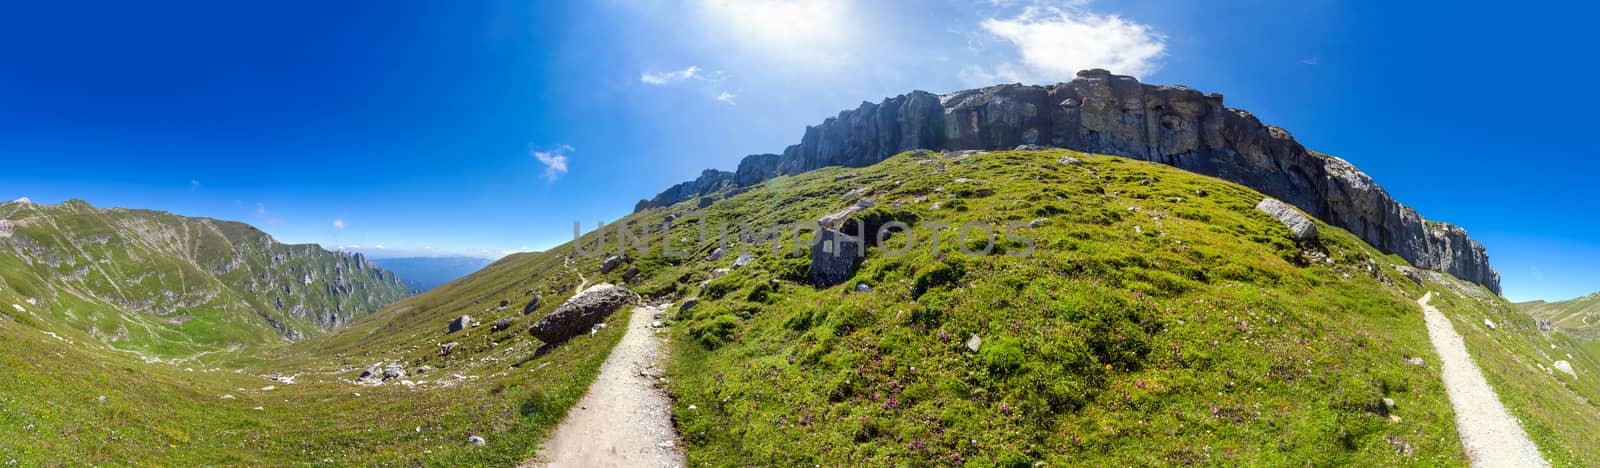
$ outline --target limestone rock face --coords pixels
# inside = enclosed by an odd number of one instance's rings
[[[735,173],[710,169],[705,169],[700,177],[692,181],[684,182],[671,187],[649,200],[641,200],[635,207],[635,212],[651,208],[668,206],[700,196],[707,195],[734,184]]]
[[[944,151],[1012,149],[1025,144],[1115,155],[1161,163],[1239,183],[1294,206],[1320,220],[1351,231],[1378,249],[1399,255],[1418,267],[1450,273],[1500,293],[1499,279],[1481,245],[1459,227],[1430,222],[1397,201],[1367,175],[1341,159],[1310,152],[1283,129],[1265,125],[1247,111],[1225,108],[1220,94],[1206,94],[1181,86],[1154,86],[1101,70],[1086,70],[1071,81],[1045,86],[1010,84],[939,95],[918,91],[859,106],[807,128],[800,142],[777,154],[747,156],[732,176],[706,175],[663,192],[656,200],[688,199],[684,194],[725,180],[744,187],[782,175],[791,175],[828,166],[866,167],[899,152],[917,149]],[[651,200],[640,206],[661,206]]]
[[[548,344],[558,343],[587,332],[595,325],[600,323],[611,314],[627,305],[636,304],[639,299],[636,294],[625,288],[606,283],[602,283],[583,290],[528,329],[528,333]]]

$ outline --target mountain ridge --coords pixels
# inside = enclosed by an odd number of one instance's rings
[[[864,167],[896,153],[918,149],[951,151],[1012,149],[1021,146],[1047,146],[1147,160],[1239,183],[1280,199],[1326,222],[1345,228],[1386,253],[1398,254],[1417,267],[1450,273],[1501,294],[1500,280],[1482,245],[1457,226],[1426,220],[1413,209],[1400,203],[1362,171],[1341,159],[1308,150],[1282,129],[1262,123],[1247,111],[1224,107],[1222,94],[1204,94],[1186,87],[1143,84],[1132,78],[1097,69],[1079,72],[1074,80],[1047,86],[1007,84],[940,95],[918,91],[859,106],[807,128],[799,144],[789,146],[783,153],[745,156],[735,173],[706,169],[698,179],[678,184],[635,206],[635,212],[707,196],[727,186],[744,188],[778,176],[797,174],[828,166]]]
[[[16,310],[39,320],[81,330],[113,347],[169,358],[295,340],[340,327],[410,293],[395,275],[361,256],[328,252],[313,244],[284,244],[249,224],[204,217],[186,217],[163,211],[120,208],[97,208],[82,200],[69,200],[59,204],[0,203],[0,253],[0,287],[28,310]]]

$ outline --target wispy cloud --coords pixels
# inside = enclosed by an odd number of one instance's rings
[[[200,181],[191,178],[190,184],[191,192],[196,192],[202,185]]]
[[[282,219],[271,214],[263,203],[257,201],[256,206],[256,217],[269,224],[275,225],[283,223]]]
[[[540,163],[545,167],[544,175],[547,180],[554,181],[568,172],[568,158],[567,153],[574,151],[574,148],[568,145],[562,145],[553,150],[549,151],[530,150],[531,155]]]
[[[974,84],[991,84],[995,82],[1019,82],[1046,83],[1069,80],[1081,69],[1103,68],[1119,74],[1143,76],[1159,69],[1166,50],[1165,37],[1147,25],[1131,21],[1115,15],[1101,15],[1088,10],[1082,2],[1069,2],[1063,6],[1028,6],[1017,16],[1005,18],[986,18],[978,24],[983,31],[1010,44],[1015,48],[1017,60],[1002,63],[991,68],[969,67],[961,72],[962,78]]]
[[[333,228],[337,230],[341,230],[345,229],[347,225],[345,220],[341,218],[336,218],[331,223]]]
[[[1315,56],[1304,59],[1300,60],[1301,61],[1297,62],[1303,65],[1309,65],[1314,66],[1320,64],[1320,59]]]
[[[724,91],[714,97],[715,100],[721,102],[731,105],[736,105],[736,100],[737,96],[733,93]]]
[[[718,71],[707,71],[694,64],[684,69],[672,71],[658,72],[641,72],[640,82],[647,84],[661,86],[688,80],[719,81],[725,78],[725,73]]]

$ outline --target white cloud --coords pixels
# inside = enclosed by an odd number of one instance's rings
[[[568,145],[562,145],[552,151],[544,151],[530,150],[530,152],[545,168],[544,174],[547,180],[553,181],[568,172],[568,158],[567,154],[575,149]]]
[[[1320,64],[1320,60],[1319,57],[1313,56],[1314,57],[1307,58],[1299,61],[1300,64],[1306,65],[1310,65],[1314,66]]]
[[[337,218],[332,221],[332,227],[337,230],[343,230],[346,226],[346,221],[341,218]]]
[[[660,86],[692,79],[706,81],[719,81],[725,78],[725,73],[718,71],[707,71],[695,65],[692,65],[682,70],[662,72],[642,72],[640,78],[641,83]]]
[[[737,95],[729,92],[724,91],[713,98],[717,101],[726,103],[730,105],[736,105],[736,101]]]
[[[1085,10],[1080,3],[1065,8],[1029,6],[1018,16],[1009,18],[987,18],[979,24],[983,30],[1015,47],[1019,61],[1002,63],[990,69],[970,67],[961,71],[961,77],[972,84],[993,84],[1000,81],[1011,82],[1050,83],[1069,80],[1081,69],[1104,68],[1118,74],[1141,76],[1157,71],[1165,51],[1165,37],[1154,31],[1150,26],[1130,21],[1115,15],[1101,15]]]
[[[201,182],[197,180],[193,179],[190,181],[191,193],[196,191],[201,187]]]

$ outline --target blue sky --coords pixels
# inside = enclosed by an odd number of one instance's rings
[[[1310,147],[1348,159],[1428,218],[1461,225],[1487,246],[1511,300],[1567,298],[1600,289],[1600,242],[1592,189],[1600,158],[1590,113],[1600,99],[1590,90],[1593,7],[1557,3],[1257,1],[966,1],[600,0],[581,2],[276,2],[246,6],[229,2],[93,3],[25,2],[9,6],[0,19],[0,196],[52,203],[76,197],[101,206],[141,207],[251,222],[283,240],[411,253],[499,254],[548,247],[570,238],[572,220],[613,220],[629,212],[634,202],[709,167],[731,169],[745,154],[780,151],[812,124],[845,108],[915,89],[942,92],[1004,81],[1055,82],[1090,66],[1227,95],[1227,102],[1289,130]]]

